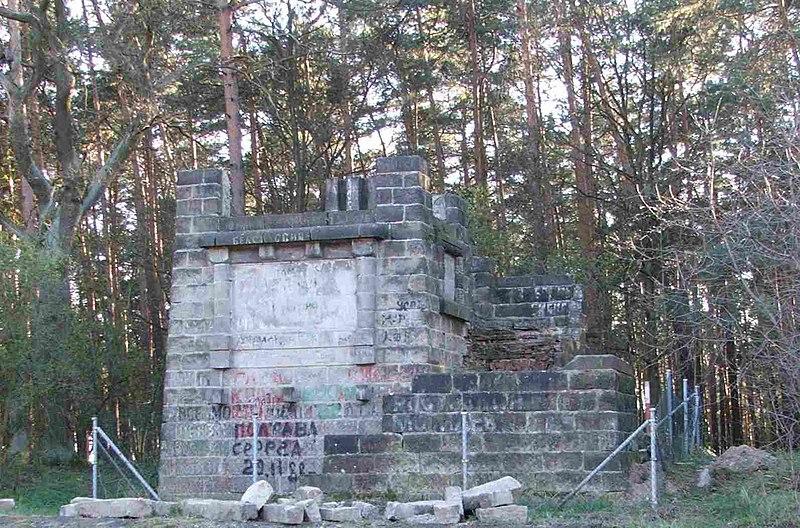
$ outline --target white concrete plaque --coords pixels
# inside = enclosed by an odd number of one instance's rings
[[[371,344],[371,332],[368,341],[364,342],[364,331],[358,331],[357,279],[356,262],[352,259],[332,259],[236,264],[232,265],[232,329],[234,349],[260,350],[317,347],[339,347]]]

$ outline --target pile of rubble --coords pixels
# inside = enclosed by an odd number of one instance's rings
[[[141,498],[95,499],[78,497],[60,508],[60,516],[133,518],[164,516],[178,516],[197,517],[217,521],[244,521],[258,519],[278,524],[297,525],[304,523],[337,522],[358,523],[382,518],[377,506],[364,501],[325,502],[322,490],[308,486],[299,487],[290,497],[281,497],[270,503],[274,493],[271,484],[262,480],[251,485],[239,500],[189,499],[178,502],[155,501]],[[511,476],[503,478],[463,491],[458,487],[445,488],[444,499],[402,503],[388,502],[383,516],[386,520],[420,524],[450,525],[459,523],[468,515],[474,514],[478,521],[507,525],[524,524],[527,518],[527,507],[513,504],[523,486]]]
[[[520,482],[510,476],[506,477],[462,491],[460,487],[449,487],[445,489],[444,500],[421,501],[405,503],[389,502],[386,507],[385,518],[391,521],[403,521],[415,524],[433,524],[444,525],[457,524],[469,514],[474,514],[478,521],[506,525],[525,524],[529,509],[525,506],[513,504],[522,489]]]

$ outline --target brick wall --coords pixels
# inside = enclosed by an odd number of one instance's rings
[[[619,444],[635,426],[635,403],[632,380],[627,369],[616,361],[607,364],[605,355],[594,358],[583,357],[559,371],[493,372],[448,374],[436,373],[415,376],[410,393],[386,396],[383,401],[383,433],[365,436],[351,435],[326,436],[324,474],[312,477],[308,482],[341,492],[354,491],[360,493],[388,492],[410,498],[435,497],[446,485],[462,485],[462,411],[466,413],[469,486],[507,475],[515,476],[532,492],[565,492],[571,490]],[[627,456],[622,456],[604,470],[588,487],[586,491],[617,491],[625,488]]]
[[[569,276],[557,275],[531,275],[500,277],[496,274],[494,261],[486,258],[474,257],[471,261],[474,284],[475,315],[469,330],[469,348],[463,364],[470,370],[512,370],[548,369],[563,366],[583,349],[583,288]]]

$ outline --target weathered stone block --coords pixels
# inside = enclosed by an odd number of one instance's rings
[[[139,518],[150,517],[154,515],[153,501],[147,499],[137,498],[119,498],[117,499],[90,499],[77,502],[73,504],[75,513],[81,517],[100,518],[104,517],[115,518]]]
[[[482,523],[490,523],[504,526],[513,525],[523,525],[527,522],[528,510],[527,506],[515,505],[508,505],[494,508],[480,508],[475,511],[478,521]]]
[[[188,499],[180,502],[180,508],[183,515],[208,519],[218,521],[245,521],[255,519],[258,515],[258,509],[255,504],[246,503],[238,501],[207,499]]]
[[[451,524],[456,524],[461,521],[462,513],[460,503],[452,502],[441,502],[443,503],[434,504],[433,513],[436,521],[440,524],[448,525]]]
[[[323,491],[320,488],[312,486],[300,486],[292,493],[292,497],[299,501],[303,501],[311,499],[321,503],[324,495]]]
[[[15,507],[15,500],[11,498],[3,498],[5,499],[0,499],[0,511],[10,511],[14,509]]]
[[[360,508],[352,506],[341,506],[332,508],[320,507],[320,513],[323,521],[336,522],[360,522],[362,519]]]
[[[380,512],[378,508],[374,505],[370,503],[362,501],[353,501],[351,506],[358,508],[363,519],[371,520],[380,519]]]
[[[298,525],[303,523],[305,512],[305,506],[294,503],[289,504],[266,504],[261,510],[259,517],[263,520],[274,523],[292,525]]]
[[[249,486],[240,499],[243,502],[253,504],[259,509],[265,505],[271,497],[273,493],[273,487],[265,480],[260,480]]]
[[[435,500],[428,500],[426,501],[419,501],[404,503],[391,501],[387,503],[384,514],[384,519],[392,521],[405,520],[415,516],[428,514],[433,516],[433,511],[434,505],[441,503],[441,501]]]
[[[297,506],[304,508],[304,514],[303,518],[304,522],[318,523],[322,521],[320,510],[319,502],[311,497],[311,499],[301,500],[297,502]]]
[[[326,435],[324,439],[324,452],[331,455],[357,453],[359,452],[357,435]]]

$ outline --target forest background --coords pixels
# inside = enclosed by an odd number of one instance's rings
[[[176,172],[192,168],[228,165],[235,183],[237,212],[251,214],[295,212],[317,207],[326,177],[369,173],[377,156],[412,152],[427,158],[435,188],[460,193],[470,203],[472,228],[483,253],[495,257],[503,271],[541,273],[569,271],[585,284],[589,348],[626,357],[636,368],[638,382],[658,382],[667,368],[703,387],[705,441],[715,452],[743,442],[792,448],[800,442],[800,307],[800,60],[797,7],[789,0],[564,0],[240,0],[7,0],[0,8],[0,67],[0,466],[16,461],[62,461],[84,451],[94,414],[140,459],[157,455],[168,315]]]

